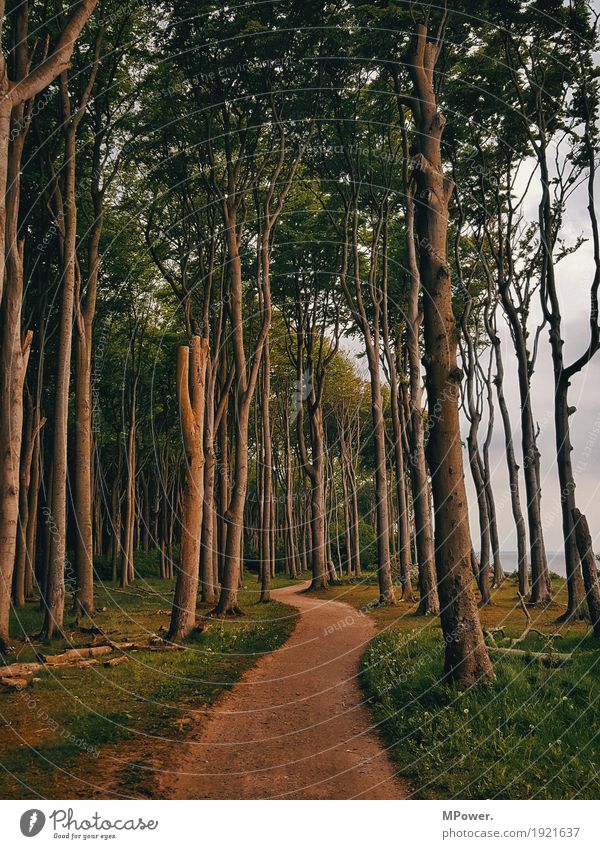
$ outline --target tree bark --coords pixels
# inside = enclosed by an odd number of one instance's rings
[[[179,348],[177,367],[178,392],[185,457],[181,524],[180,560],[168,638],[176,643],[188,636],[195,626],[195,620],[199,574],[200,542],[201,538],[204,488],[204,451],[203,434],[204,428],[206,371],[208,355],[208,339],[193,335],[190,348],[183,346]]]
[[[577,507],[573,513],[574,532],[579,555],[581,559],[586,600],[595,638],[600,639],[600,582],[598,576],[598,566],[593,549],[592,541],[586,518]]]
[[[415,233],[415,202],[408,171],[409,155],[408,140],[404,127],[403,106],[399,105],[401,116],[405,165],[403,171],[407,264],[409,275],[409,285],[406,321],[406,346],[408,355],[409,379],[408,406],[410,455],[409,468],[414,516],[420,596],[418,611],[419,615],[437,615],[439,611],[439,601],[435,568],[434,536],[425,449],[425,440],[422,399],[420,338],[423,316],[420,306],[421,280],[417,259]]]
[[[441,43],[428,42],[426,25],[419,24],[409,56],[408,69],[414,88],[411,103],[417,131],[416,143],[418,151],[415,172],[418,194],[416,227],[420,257],[420,276],[424,291],[425,360],[430,421],[431,425],[428,452],[436,517],[435,531],[436,561],[445,647],[444,677],[448,681],[464,687],[493,676],[493,669],[485,645],[471,584],[470,559],[471,545],[463,470],[458,405],[458,386],[460,379],[456,353],[458,340],[452,302],[451,280],[447,260],[447,232],[448,206],[453,185],[443,175],[441,148],[444,119],[438,111],[434,85],[434,72],[440,53]]]

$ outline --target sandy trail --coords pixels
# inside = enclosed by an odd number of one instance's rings
[[[161,770],[159,797],[181,799],[254,799],[261,798],[348,799],[352,798],[401,799],[409,795],[408,785],[398,777],[373,725],[357,680],[360,655],[376,630],[371,622],[345,603],[316,599],[301,592],[306,587],[297,585],[272,592],[275,598],[300,610],[299,621],[290,639],[279,649],[263,658],[231,689],[206,710],[201,730],[169,753],[170,765]]]

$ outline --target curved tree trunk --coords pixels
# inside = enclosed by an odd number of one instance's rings
[[[498,336],[494,335],[492,342],[494,347],[496,362],[496,375],[494,379],[501,416],[503,423],[505,449],[511,499],[511,507],[515,524],[517,541],[519,593],[525,598],[529,592],[529,571],[526,528],[520,501],[518,467],[515,456],[512,427],[510,415],[504,394],[503,385],[504,371],[501,350],[501,343]]]
[[[441,147],[444,120],[437,108],[434,84],[434,73],[439,54],[439,44],[428,42],[426,25],[418,25],[409,58],[408,69],[413,82],[415,98],[411,102],[417,130],[418,158],[416,172],[418,199],[416,224],[420,253],[420,274],[424,292],[425,363],[431,427],[428,446],[428,453],[436,517],[436,561],[445,647],[445,679],[463,687],[493,676],[493,670],[484,641],[471,584],[470,557],[471,545],[463,470],[458,405],[458,385],[460,378],[456,353],[458,338],[452,303],[451,281],[447,260],[447,230],[448,208],[452,185],[443,175]]]
[[[530,368],[526,341],[518,314],[511,299],[507,281],[500,280],[499,287],[503,308],[511,329],[518,367],[518,380],[520,399],[522,449],[524,461],[524,474],[526,490],[532,581],[530,601],[534,604],[545,605],[551,601],[551,585],[546,556],[541,517],[541,493],[539,459],[534,421],[531,403]]]

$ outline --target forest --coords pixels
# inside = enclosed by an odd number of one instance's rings
[[[1,798],[598,798],[600,742],[593,720],[600,697],[600,583],[594,540],[600,539],[598,435],[600,236],[597,213],[600,12],[590,0],[417,3],[410,0],[269,0],[232,5],[202,0],[55,0],[2,0],[0,14],[0,789]],[[260,714],[228,719],[222,704]]]

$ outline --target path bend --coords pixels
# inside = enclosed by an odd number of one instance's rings
[[[260,659],[236,684],[205,711],[201,730],[178,746],[168,771],[162,771],[160,796],[177,799],[255,799],[276,798],[299,799],[403,799],[409,795],[409,787],[398,775],[377,733],[358,682],[359,658],[376,631],[371,620],[343,602],[318,599],[304,592],[306,585],[296,585],[273,591],[273,597],[298,609],[300,615],[293,633],[283,646]]]

